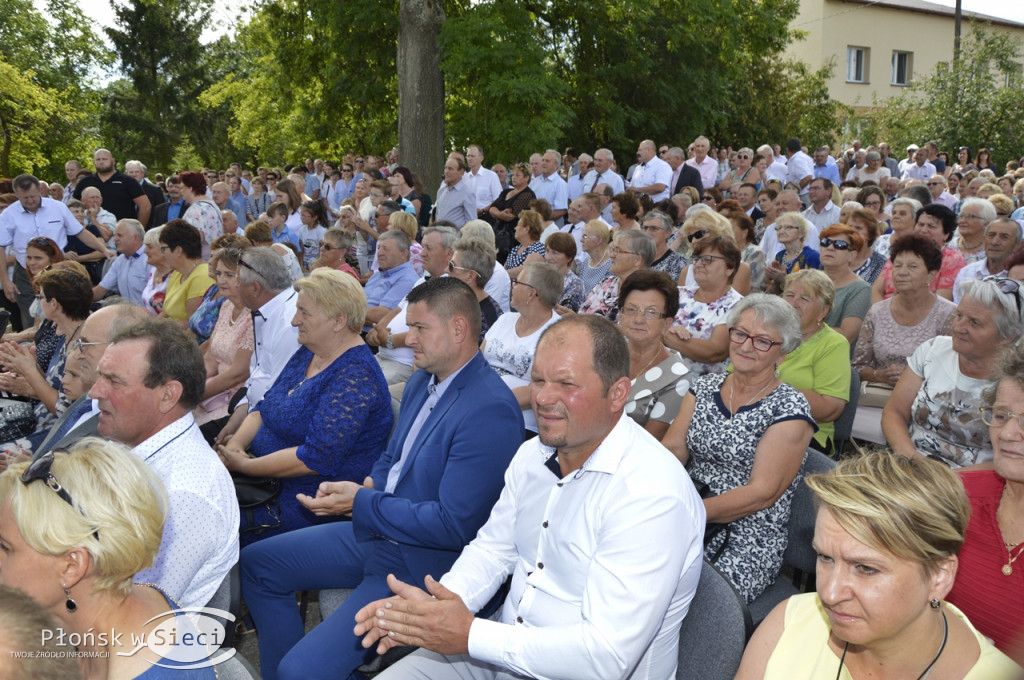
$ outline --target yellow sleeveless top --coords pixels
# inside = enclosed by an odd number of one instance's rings
[[[830,680],[835,677],[840,665],[840,657],[828,647],[830,631],[827,615],[816,593],[808,593],[791,597],[786,605],[784,631],[767,664],[764,680]],[[1021,677],[1022,669],[978,632],[958,609],[944,602],[946,609],[966,623],[977,639],[981,651],[978,661],[963,680],[1016,680]],[[848,668],[843,666],[840,680],[853,680]]]

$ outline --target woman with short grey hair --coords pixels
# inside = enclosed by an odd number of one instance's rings
[[[482,343],[487,332],[503,312],[498,302],[488,294],[485,287],[490,280],[495,270],[501,268],[496,266],[496,251],[493,245],[482,239],[462,237],[454,243],[454,253],[448,265],[448,274],[461,280],[470,286],[479,303],[481,312],[481,328],[478,342]]]
[[[733,373],[705,374],[695,379],[662,443],[686,465],[695,484],[701,489],[708,523],[728,528],[705,536],[705,557],[727,576],[748,603],[776,580],[788,539],[788,523],[793,495],[801,481],[800,470],[814,427],[807,399],[791,386],[780,381],[775,372],[788,353],[800,346],[801,338],[800,322],[796,310],[775,295],[753,294],[736,303],[728,317],[728,344]]]
[[[1020,285],[1012,279],[990,276],[984,279],[965,282],[962,287],[962,297],[953,316],[952,336],[938,336],[922,344],[911,356],[883,411],[882,432],[895,452],[910,458],[930,457],[955,468],[990,461],[993,456],[988,430],[977,414],[983,404],[982,391],[991,386],[996,360],[1003,348],[1017,341],[1024,329],[1021,312],[1024,302]]]
[[[532,262],[524,265],[517,279],[513,280],[511,303],[514,310],[499,317],[487,332],[481,350],[485,358],[514,393],[522,408],[526,429],[531,433],[537,433],[537,422],[530,403],[530,373],[537,344],[544,330],[561,318],[553,309],[561,297],[563,286],[563,277],[553,265],[543,262]]]

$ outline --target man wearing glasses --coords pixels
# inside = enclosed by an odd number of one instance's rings
[[[957,203],[957,198],[955,197],[946,190],[947,186],[947,180],[942,174],[934,174],[927,180],[926,184],[931,195],[933,203],[937,203],[953,210]]]

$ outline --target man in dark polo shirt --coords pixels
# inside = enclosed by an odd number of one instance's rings
[[[93,156],[95,172],[79,181],[73,196],[80,201],[82,189],[91,186],[98,187],[103,197],[103,207],[114,214],[117,219],[136,219],[143,224],[147,223],[152,207],[149,199],[137,181],[117,170],[111,152],[102,148],[96,151]]]

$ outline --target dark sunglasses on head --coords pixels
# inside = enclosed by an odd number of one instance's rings
[[[837,250],[849,250],[851,246],[849,242],[840,240],[837,240],[825,237],[820,239],[820,246],[823,248],[830,246],[834,247]]]
[[[20,479],[26,486],[34,481],[41,480],[63,500],[69,505],[77,510],[85,517],[81,510],[77,508],[67,490],[63,488],[52,473],[51,468],[54,461],[54,451],[49,451],[32,461],[22,474]],[[98,531],[94,531],[93,536],[99,541]]]

